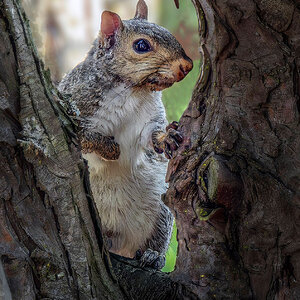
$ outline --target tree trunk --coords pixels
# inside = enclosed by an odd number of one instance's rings
[[[181,128],[186,137],[177,157],[170,162],[168,176],[170,187],[166,199],[175,213],[178,230],[179,250],[176,270],[170,276],[150,269],[139,269],[136,261],[108,254],[101,233],[100,221],[89,189],[88,172],[76,146],[76,128],[65,113],[57,93],[37,56],[29,31],[26,18],[17,0],[3,0],[0,4],[0,252],[4,273],[0,264],[0,292],[6,293],[6,278],[13,299],[221,299],[295,299],[300,293],[298,280],[300,275],[299,198],[299,48],[299,4],[285,0],[259,1],[245,0],[217,1],[193,0],[199,18],[201,42],[204,66],[189,107],[181,120]]]
[[[122,299],[123,295],[109,269],[107,253],[103,252],[103,242],[99,234],[100,226],[95,216],[95,208],[92,201],[86,197],[86,189],[87,185],[83,182],[85,167],[75,146],[75,140],[71,139],[72,125],[59,107],[55,90],[45,76],[41,63],[37,57],[27,25],[27,20],[17,1],[6,0],[1,3],[0,12],[0,49],[1,53],[0,66],[1,123],[0,138],[1,145],[0,152],[0,189],[1,199],[0,206],[1,258],[13,298],[20,299],[48,298],[53,299],[90,299],[94,298],[113,299]]]
[[[211,298],[234,299],[252,298],[259,299],[299,299],[300,259],[300,138],[299,114],[300,18],[299,2],[286,0],[228,0],[224,1],[194,0],[200,23],[201,50],[204,64],[201,77],[195,89],[191,103],[181,119],[181,129],[187,138],[180,154],[169,165],[170,188],[166,197],[175,212],[178,230],[179,250],[176,269],[172,277],[186,285],[203,299]]]

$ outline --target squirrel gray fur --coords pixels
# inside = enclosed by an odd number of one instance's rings
[[[172,230],[173,216],[161,199],[161,195],[165,193],[167,187],[165,180],[167,161],[163,154],[170,159],[182,141],[175,122],[167,127],[165,110],[161,100],[161,90],[170,86],[175,82],[182,80],[192,68],[192,61],[187,56],[178,41],[165,29],[147,21],[147,6],[143,0],[138,1],[135,18],[123,22],[117,14],[106,11],[102,13],[100,33],[85,59],[63,78],[58,88],[62,94],[70,94],[71,103],[78,109],[81,130],[79,135],[84,158],[88,161],[91,187],[101,220],[104,234],[110,241],[110,251],[126,257],[135,257],[137,250],[141,253],[141,264],[161,268],[164,264],[164,256],[169,244]]]

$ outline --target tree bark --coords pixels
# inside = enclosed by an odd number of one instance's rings
[[[39,298],[62,299],[123,299],[123,294],[110,270],[108,257],[100,234],[100,226],[92,200],[87,197],[87,186],[83,180],[86,168],[75,145],[76,141],[71,138],[74,128],[59,106],[58,97],[55,90],[48,79],[38,58],[30,35],[25,14],[21,9],[18,1],[7,0],[2,2],[0,8],[0,49],[1,53],[0,66],[1,123],[0,138],[1,145],[0,150],[0,189],[1,199],[0,206],[1,258],[13,299],[32,299]]]
[[[148,269],[140,269],[135,261],[108,254],[101,233],[101,224],[89,189],[88,172],[76,146],[76,127],[65,113],[58,94],[37,56],[30,34],[26,17],[17,0],[4,0],[0,4],[0,238],[1,261],[13,299],[264,299],[296,299],[300,293],[299,280],[300,273],[299,200],[299,147],[299,69],[300,29],[299,4],[286,0],[227,0],[223,1],[193,0],[199,19],[203,68],[188,109],[181,119],[181,128],[186,138],[177,156],[169,165],[168,178],[170,186],[166,199],[175,214],[178,230],[179,250],[176,270],[170,275]],[[5,283],[0,263],[0,290]]]
[[[175,213],[178,230],[179,250],[176,269],[171,278],[183,283],[203,299],[213,298],[224,299],[298,299],[300,294],[300,222],[300,138],[299,114],[300,20],[299,2],[286,0],[228,0],[222,1],[194,0],[200,24],[201,50],[203,57],[203,70],[189,106],[180,121],[182,130],[187,138],[178,156],[169,164],[169,174],[170,188],[167,194],[168,201]]]

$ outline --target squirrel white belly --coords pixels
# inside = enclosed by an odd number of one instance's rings
[[[147,22],[147,6],[143,0],[138,1],[135,19],[122,22],[118,14],[106,11],[102,13],[101,30],[85,60],[64,77],[59,86],[60,92],[70,95],[70,104],[78,109],[81,130],[79,135],[84,158],[88,161],[91,187],[101,220],[104,233],[110,242],[110,251],[126,257],[134,257],[138,250],[142,253],[141,262],[159,268],[164,265],[164,255],[168,247],[172,229],[173,216],[161,200],[161,196],[166,190],[165,176],[167,167],[167,158],[171,158],[182,141],[182,137],[177,130],[177,125],[173,123],[165,129],[167,124],[165,110],[161,100],[161,90],[170,86],[175,82],[183,79],[192,68],[192,62],[175,38],[165,29],[155,24]]]
[[[102,160],[96,153],[83,154],[88,161],[90,174],[91,188],[100,214],[103,227],[108,236],[112,241],[112,246],[110,250],[123,256],[134,257],[137,250],[146,247],[147,241],[152,235],[158,220],[161,204],[158,200],[166,190],[165,177],[167,165],[167,160],[151,152],[152,148],[151,133],[157,129],[157,121],[153,121],[158,116],[166,123],[162,125],[167,126],[161,99],[161,92],[151,92],[147,95],[140,95],[124,86],[113,91],[109,95],[112,100],[107,108],[102,107],[90,121],[91,126],[95,126],[95,129],[108,136],[114,136],[114,140],[120,145],[120,155],[118,159],[113,161]],[[123,116],[116,116],[120,110],[121,104]],[[167,242],[170,237],[171,229],[165,237]],[[168,223],[172,223],[172,218],[170,214]]]

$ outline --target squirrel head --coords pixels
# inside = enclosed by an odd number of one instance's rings
[[[125,82],[134,87],[145,87],[154,91],[162,90],[183,79],[189,72],[193,66],[192,60],[188,57],[180,44],[172,34],[164,28],[147,21],[148,8],[144,0],[139,0],[137,6],[134,18],[123,22],[117,14],[106,10],[102,14],[100,35],[96,42],[98,50],[98,54],[103,57],[107,71],[119,79],[120,81]]]

